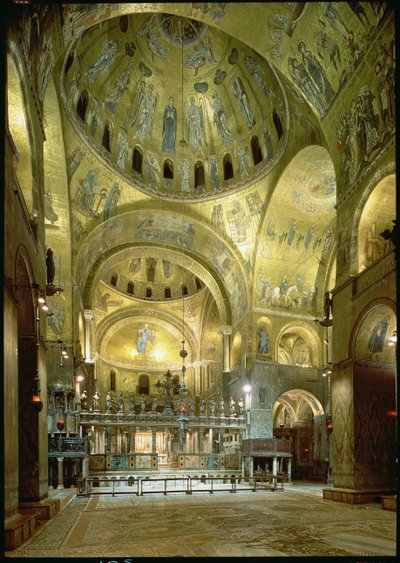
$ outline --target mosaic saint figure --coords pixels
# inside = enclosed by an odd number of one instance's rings
[[[177,113],[176,109],[174,105],[174,97],[170,95],[168,105],[165,107],[163,120],[162,145],[162,151],[166,153],[175,153],[175,144],[177,124]]]
[[[384,343],[389,326],[390,316],[385,316],[383,320],[377,322],[374,327],[368,342],[368,348],[371,355],[377,353],[383,352]]]
[[[218,168],[216,155],[212,155],[211,158],[210,167],[210,171],[211,185],[214,190],[218,189],[219,187]]]
[[[294,81],[308,100],[321,115],[324,115],[325,111],[325,105],[321,99],[321,95],[313,81],[311,79],[304,65],[295,58],[288,58],[288,71]]]
[[[119,42],[115,40],[110,40],[104,44],[102,50],[102,54],[98,60],[90,67],[87,72],[88,78],[91,83],[94,83],[98,76],[106,70],[115,60],[118,53]]]
[[[200,67],[204,65],[206,61],[213,63],[217,62],[212,51],[211,45],[206,37],[205,39],[202,40],[201,46],[198,50],[191,54],[187,55],[184,61],[184,66],[188,68],[195,68],[195,76],[196,76]]]
[[[109,192],[103,211],[102,216],[103,220],[107,219],[114,215],[117,209],[117,205],[121,194],[121,190],[117,182],[115,182]]]
[[[235,96],[239,99],[241,110],[245,117],[249,130],[254,126],[256,122],[252,111],[250,105],[243,83],[240,78],[241,77],[231,77],[232,83],[233,88]]]
[[[147,173],[149,183],[153,185],[158,185],[159,183],[160,166],[152,152],[147,152],[145,159],[145,166]]]
[[[132,127],[138,121],[136,136],[143,142],[148,134],[151,139],[152,135],[155,111],[158,103],[158,94],[154,90],[154,84],[149,83],[147,87],[144,84],[139,94],[136,111],[132,121]]]
[[[298,45],[298,50],[302,57],[303,64],[312,80],[328,106],[336,93],[330,83],[325,71],[322,66],[312,52],[308,50],[305,43],[302,40]]]
[[[259,354],[266,354],[270,352],[270,342],[269,337],[264,327],[260,327],[258,330],[258,346],[257,350]]]
[[[129,148],[127,140],[125,135],[119,133],[118,137],[119,143],[119,151],[117,161],[117,165],[120,169],[124,169],[125,167],[126,157],[128,153]]]
[[[104,103],[108,107],[112,113],[114,113],[122,95],[126,89],[128,85],[134,68],[134,64],[130,64],[127,69],[123,72],[121,74],[116,81],[108,90]]]
[[[260,65],[260,64],[255,61],[252,57],[248,55],[243,52],[245,60],[246,67],[248,71],[254,78],[260,88],[267,97],[271,100],[273,95],[272,92],[268,86],[265,79],[263,70]]]
[[[212,106],[214,114],[214,118],[213,120],[217,128],[218,133],[222,140],[225,148],[229,147],[233,143],[234,139],[232,134],[229,128],[228,123],[222,102],[215,91],[214,91],[212,95],[213,103],[212,101]]]
[[[146,323],[145,326],[138,330],[138,334],[137,349],[139,353],[145,353],[151,350],[155,340],[154,331],[153,329],[149,328]]]
[[[201,104],[196,105],[194,96],[192,96],[186,112],[186,140],[188,144],[192,144],[194,151],[197,153],[202,150],[203,144],[207,146],[206,138],[205,134],[203,112]]]

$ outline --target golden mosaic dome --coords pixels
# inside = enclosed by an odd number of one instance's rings
[[[282,154],[286,144],[287,103],[283,87],[268,61],[233,37],[201,22],[174,15],[161,14],[131,14],[108,20],[85,31],[72,45],[65,59],[63,97],[70,116],[83,140],[99,155],[103,162],[123,179],[143,192],[166,199],[197,200],[213,198],[239,189],[270,171]]]

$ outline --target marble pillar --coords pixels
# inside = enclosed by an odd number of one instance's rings
[[[63,474],[63,462],[64,458],[62,457],[57,457],[58,467],[58,487],[63,487],[64,483]]]

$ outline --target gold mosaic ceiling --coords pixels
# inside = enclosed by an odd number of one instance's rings
[[[174,15],[161,13],[127,15],[108,20],[87,30],[70,49],[65,68],[64,98],[71,117],[84,139],[119,176],[144,192],[170,199],[211,199],[220,194],[236,190],[269,171],[282,155],[285,139],[283,132],[287,117],[285,93],[269,63],[247,46],[224,33],[201,22]],[[254,155],[261,145],[271,147],[267,154]],[[230,159],[233,178],[225,171]],[[79,118],[79,111],[86,111],[84,122]],[[104,131],[107,127],[108,142],[104,143]]]

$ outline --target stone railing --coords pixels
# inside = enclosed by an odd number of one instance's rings
[[[142,426],[164,428],[181,427],[182,423],[187,428],[200,427],[209,428],[220,428],[243,429],[246,427],[245,416],[213,416],[171,415],[164,415],[160,413],[133,414],[119,413],[115,414],[111,413],[104,413],[93,411],[82,411],[79,415],[79,424],[83,426],[109,426]]]
[[[80,456],[84,456],[88,455],[88,449],[87,438],[75,437],[67,437],[59,435],[60,436],[50,436],[48,440],[48,454],[50,457],[54,457],[58,456],[62,457],[69,456],[73,457]]]

